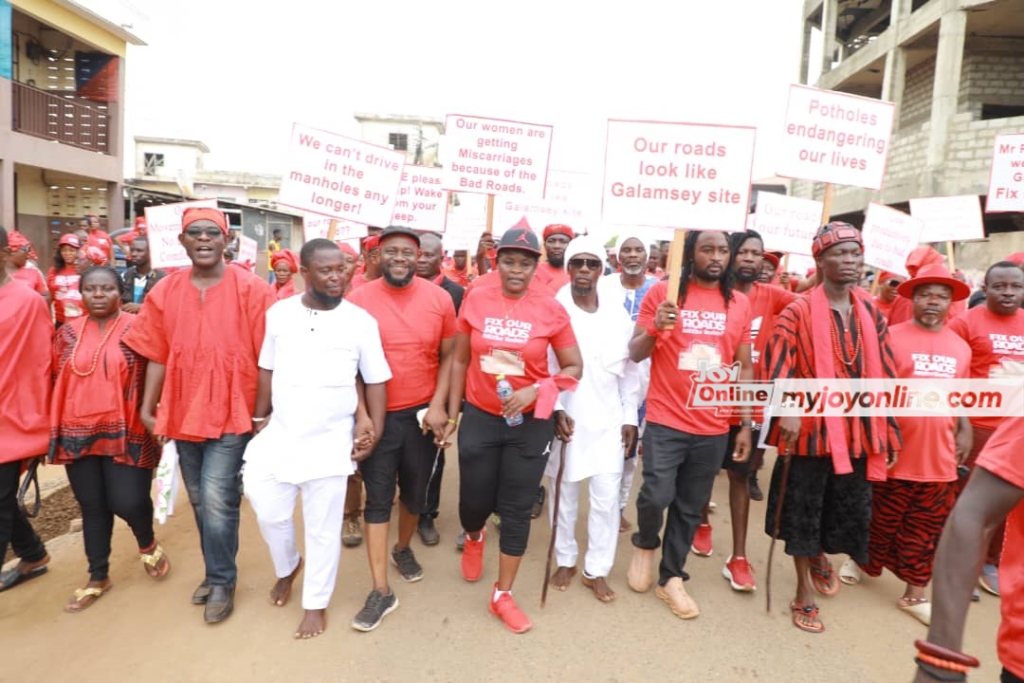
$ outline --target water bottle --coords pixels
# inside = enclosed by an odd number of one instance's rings
[[[514,389],[503,374],[497,376],[497,396],[503,401],[509,397],[514,393]],[[521,413],[516,413],[515,415],[505,418],[507,424],[511,427],[520,426],[523,422],[523,417]]]

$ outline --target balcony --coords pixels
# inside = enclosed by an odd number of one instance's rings
[[[55,141],[82,149],[111,154],[109,135],[113,128],[112,113],[104,106],[86,104],[81,101],[16,82],[12,82],[13,98],[13,129],[19,132]]]

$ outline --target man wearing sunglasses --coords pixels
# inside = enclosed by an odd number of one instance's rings
[[[883,271],[879,275],[879,279],[880,283],[878,293],[873,300],[876,306],[885,318],[889,320],[889,315],[897,299],[898,295],[897,289],[907,278],[891,272]]]
[[[228,268],[223,258],[228,232],[227,216],[215,208],[188,208],[183,212],[180,240],[193,266],[166,276],[148,293],[145,304],[123,341],[149,361],[140,414],[147,429],[161,441],[174,439],[178,451],[182,475],[197,521],[205,565],[205,579],[192,595],[192,604],[205,605],[204,619],[208,624],[223,621],[233,612],[241,496],[240,475],[244,450],[255,425],[266,420],[266,415],[255,415],[259,356],[265,332],[265,313],[276,300],[272,290],[262,279],[242,268]]]

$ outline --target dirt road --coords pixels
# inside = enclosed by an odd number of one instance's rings
[[[610,582],[619,599],[608,605],[600,604],[577,582],[565,593],[552,592],[543,611],[539,601],[548,531],[546,517],[536,520],[515,596],[536,624],[533,632],[520,636],[510,635],[486,609],[489,588],[496,576],[497,542],[487,543],[484,578],[473,586],[462,581],[452,540],[458,529],[456,472],[446,478],[439,520],[442,544],[429,549],[413,541],[426,575],[424,581],[406,586],[392,574],[401,605],[373,634],[356,633],[348,625],[370,589],[364,548],[345,549],[326,634],[313,641],[296,642],[290,637],[302,614],[297,594],[286,608],[271,607],[266,594],[274,580],[270,561],[248,505],[244,508],[235,614],[224,624],[208,627],[188,598],[202,576],[197,536],[186,500],[180,501],[177,515],[157,532],[172,559],[174,569],[164,582],[156,583],[143,574],[129,530],[119,521],[115,534],[111,578],[117,587],[84,614],[64,614],[61,608],[71,593],[88,579],[80,536],[69,536],[50,546],[53,558],[48,575],[0,595],[1,681],[153,681],[202,682],[218,680],[283,681],[492,682],[773,681],[908,682],[913,674],[913,639],[925,636],[926,629],[893,606],[902,588],[891,575],[843,590],[836,598],[820,600],[828,633],[810,636],[791,627],[786,608],[795,586],[790,563],[777,549],[773,614],[766,614],[763,589],[752,595],[735,594],[720,574],[730,539],[725,476],[716,481],[715,552],[711,558],[690,557],[687,567],[693,577],[687,587],[701,606],[702,616],[691,622],[678,621],[653,594],[633,594],[624,583],[631,544],[623,534]],[[994,642],[999,617],[997,600],[986,595],[970,612],[965,648],[985,663],[972,680],[991,681],[999,677]],[[764,582],[768,542],[762,530],[764,506],[753,504],[750,552],[760,584]],[[585,540],[585,507],[577,535]]]

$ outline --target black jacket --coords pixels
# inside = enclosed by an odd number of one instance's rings
[[[123,304],[134,302],[134,283],[136,276],[136,268],[133,266],[126,269],[122,275],[122,281],[124,285],[124,292],[121,298]],[[167,275],[164,271],[156,269],[151,269],[150,273],[146,276],[147,280],[140,303],[144,302],[146,296],[157,282]]]
[[[465,289],[445,276],[443,276],[440,286],[449,293],[452,299],[456,315],[458,315],[463,300]]]

